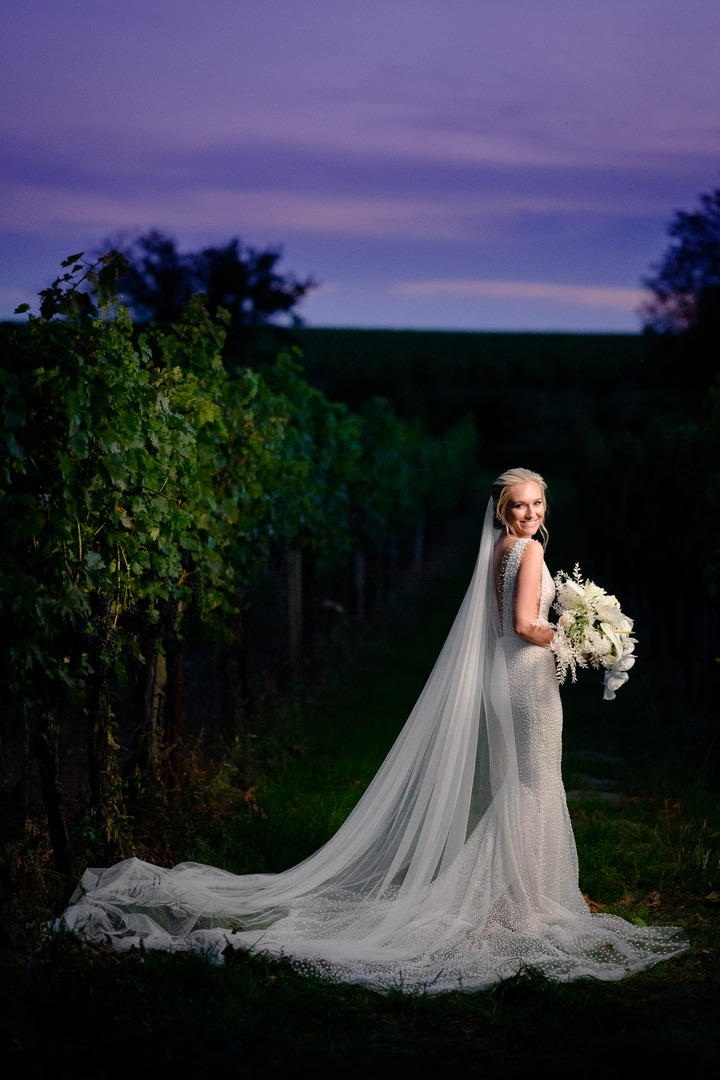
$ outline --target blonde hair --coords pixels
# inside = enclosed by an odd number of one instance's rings
[[[505,530],[509,535],[514,533],[507,515],[509,504],[512,500],[512,488],[517,485],[532,482],[536,483],[541,489],[544,507],[547,513],[547,500],[546,496],[547,484],[541,475],[524,468],[516,468],[507,471],[500,475],[493,484],[491,491],[495,515],[495,526]],[[540,532],[543,538],[543,545],[547,543],[549,533],[543,522],[540,527]]]

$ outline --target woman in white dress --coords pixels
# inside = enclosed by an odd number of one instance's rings
[[[498,477],[486,512],[477,564],[467,593],[440,656],[404,728],[362,799],[332,839],[310,858],[282,873],[238,876],[201,864],[183,863],[168,871],[133,858],[106,870],[88,869],[60,923],[75,933],[121,950],[136,947],[197,951],[219,961],[228,947],[247,947],[276,954],[340,980],[381,988],[393,985],[432,992],[482,989],[529,966],[563,982],[586,975],[613,981],[681,952],[688,946],[677,927],[638,927],[611,915],[591,914],[578,888],[577,856],[560,772],[562,714],[552,646],[554,632],[547,620],[555,589],[535,534],[545,535],[545,483],[538,474],[517,468]]]

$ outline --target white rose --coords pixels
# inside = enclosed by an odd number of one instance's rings
[[[605,599],[606,595],[605,591],[594,583],[589,581],[586,586],[585,592],[588,598],[594,601],[601,599]]]
[[[561,584],[558,591],[560,605],[564,608],[572,608],[577,606],[582,602],[584,597],[583,591],[574,581],[568,580]]]

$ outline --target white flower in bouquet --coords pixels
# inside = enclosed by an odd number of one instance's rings
[[[555,577],[556,591],[556,602],[563,610],[567,611],[583,603],[584,596],[582,588],[574,581],[566,575],[565,580],[560,580],[560,573]]]
[[[608,594],[594,582],[582,579],[579,567],[576,563],[572,577],[562,570],[555,577],[556,593],[554,608],[560,614],[551,648],[555,654],[559,682],[563,683],[569,670],[572,680],[576,682],[576,667],[605,668],[604,700],[613,700],[616,692],[628,679],[628,672],[635,662],[633,654],[635,642],[629,638],[633,631],[633,623],[622,611],[616,597]]]

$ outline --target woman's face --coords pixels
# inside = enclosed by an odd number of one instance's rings
[[[512,533],[516,536],[522,538],[532,537],[537,531],[545,518],[545,500],[540,486],[535,482],[531,481],[526,483],[513,485],[507,511],[507,516]]]

